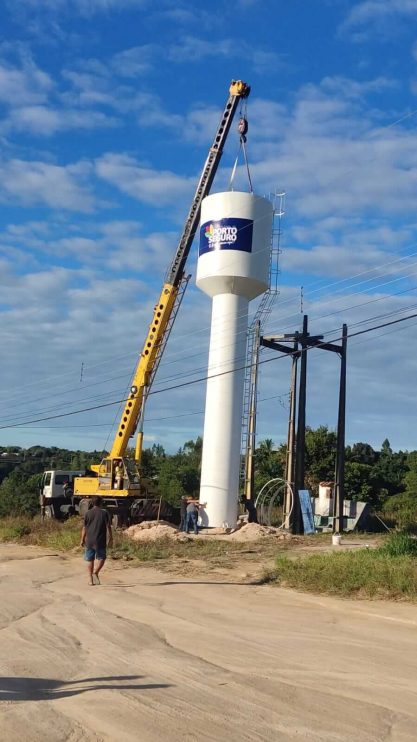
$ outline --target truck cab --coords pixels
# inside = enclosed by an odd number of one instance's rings
[[[48,470],[43,473],[40,486],[40,499],[41,513],[42,517],[62,519],[73,512],[71,496],[73,492],[74,482],[74,478],[78,476],[83,476],[85,472],[82,470]],[[68,483],[67,487],[63,486]]]

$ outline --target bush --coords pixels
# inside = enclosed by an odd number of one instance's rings
[[[26,516],[32,516],[39,512],[39,474],[28,478],[24,473],[18,471],[14,471],[0,484],[0,517],[21,515]]]
[[[380,552],[389,556],[394,557],[407,555],[412,556],[417,556],[417,539],[408,533],[404,532],[399,532],[395,533],[392,533],[387,539],[384,545],[380,548]]]

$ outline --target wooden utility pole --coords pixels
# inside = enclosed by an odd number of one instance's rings
[[[294,470],[295,445],[296,441],[295,436],[296,403],[296,399],[298,360],[298,339],[294,343],[292,360],[291,381],[290,388],[289,411],[286,462],[285,479],[287,484],[285,492],[284,506],[283,510],[284,516],[284,528],[289,531],[292,527],[293,513]]]
[[[248,428],[247,448],[245,460],[244,496],[247,501],[254,501],[254,456],[256,441],[257,388],[258,376],[258,368],[260,341],[260,323],[259,319],[256,323],[254,332],[251,363],[250,400],[250,406]]]

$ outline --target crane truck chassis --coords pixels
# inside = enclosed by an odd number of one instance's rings
[[[158,301],[155,306],[152,321],[139,358],[128,397],[125,401],[124,408],[110,453],[100,464],[91,466],[91,476],[75,476],[71,506],[82,515],[87,510],[92,497],[98,495],[102,497],[104,506],[113,514],[114,520],[121,524],[143,520],[143,513],[154,509],[159,502],[160,517],[168,517],[166,502],[162,508],[160,499],[151,497],[145,483],[141,478],[140,468],[143,434],[142,430],[145,402],[171,330],[189,278],[185,274],[185,265],[198,227],[202,200],[208,195],[220,162],[226,140],[239,102],[249,96],[250,88],[244,81],[232,80],[229,90],[229,95],[199,180],[177,249],[170,267]],[[134,460],[127,455],[129,440],[137,432]]]
[[[114,490],[115,496],[103,496],[104,504],[111,517],[113,526],[124,526],[148,520],[162,519],[178,525],[180,521],[179,508],[174,507],[157,496],[151,482],[142,478],[137,496],[119,496],[119,490]],[[91,503],[91,498],[74,494],[74,481],[76,477],[83,479],[87,474],[82,471],[56,470],[44,471],[40,486],[40,506],[42,519],[50,519],[63,520],[72,515],[78,514],[84,516]]]

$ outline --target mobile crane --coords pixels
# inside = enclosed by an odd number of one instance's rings
[[[189,279],[185,273],[185,265],[198,227],[202,200],[208,195],[220,161],[225,143],[239,102],[249,96],[250,86],[239,80],[232,80],[227,101],[200,177],[175,255],[168,272],[158,301],[155,306],[152,320],[135,372],[130,390],[109,455],[100,464],[91,466],[92,476],[75,477],[72,501],[74,507],[82,516],[88,507],[90,496],[101,495],[105,505],[119,523],[136,520],[144,508],[148,493],[140,475],[140,463],[143,435],[143,421],[144,405]],[[130,439],[138,429],[134,460],[126,455]]]

